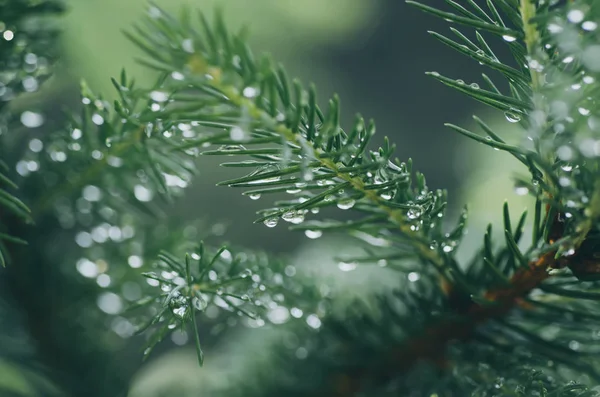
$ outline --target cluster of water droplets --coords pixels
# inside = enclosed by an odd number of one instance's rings
[[[30,40],[28,32],[21,32],[16,26],[7,26],[5,22],[0,21],[0,43],[4,49],[4,60],[2,73],[0,73],[0,102],[9,101],[13,99],[16,95],[22,92],[34,92],[38,91],[40,84],[39,80],[49,74],[49,62],[45,55],[51,55],[52,47],[43,36],[43,32],[36,32],[36,36],[34,40]]]
[[[544,25],[549,34],[545,49],[557,56],[559,61],[554,64],[540,54],[532,59],[528,59],[529,68],[543,73],[546,79],[550,79],[535,103],[536,107],[530,114],[532,137],[541,137],[541,150],[551,156],[555,156],[567,164],[586,162],[590,159],[600,158],[600,116],[597,112],[597,100],[594,94],[600,73],[600,47],[595,39],[598,28],[598,16],[593,10],[574,4],[565,6],[563,15],[556,14]],[[561,169],[558,182],[562,188],[576,190],[577,172]],[[525,193],[525,189],[521,186],[517,191]],[[577,62],[578,68],[570,67]]]
[[[305,210],[292,210],[284,213],[281,217],[284,221],[294,224],[299,224],[303,222],[304,222],[305,216],[305,214],[309,211]]]

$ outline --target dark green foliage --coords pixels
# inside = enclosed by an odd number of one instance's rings
[[[50,72],[49,65],[56,56],[53,41],[58,32],[55,25],[54,17],[64,9],[63,2],[59,0],[36,1],[26,0],[16,0],[0,2],[0,112],[18,93],[36,91],[41,81],[48,77]],[[32,222],[29,208],[13,192],[19,188],[10,178],[9,166],[0,159],[0,210],[11,214],[27,222]],[[0,265],[5,266],[7,261],[6,244],[21,244],[26,243],[17,237],[7,234],[6,228],[0,220]],[[7,132],[5,122],[6,114],[0,120],[0,135]]]
[[[564,5],[532,0],[487,0],[484,7],[471,0],[449,1],[443,10],[411,1],[415,7],[462,26],[447,36],[432,32],[434,38],[492,70],[480,83],[468,83],[431,72],[433,78],[503,113],[509,123],[519,123],[529,140],[510,142],[476,115],[473,119],[484,135],[449,123],[450,129],[516,158],[530,174],[517,180],[517,193],[534,195],[536,202],[529,222],[526,210],[517,219],[505,203],[502,225],[490,226],[467,263],[460,263],[456,255],[466,228],[466,208],[454,225],[446,219],[446,192],[428,189],[424,176],[394,157],[394,145],[385,138],[379,149],[371,150],[376,125],[358,116],[350,129],[340,126],[340,99],[334,95],[326,109],[319,106],[315,87],[292,79],[268,57],[255,57],[246,44],[246,33],[231,34],[219,14],[211,25],[202,14],[196,23],[185,10],[180,20],[151,5],[149,16],[127,36],[147,54],[140,62],[158,72],[156,84],[140,88],[124,73],[113,83],[120,98],[111,105],[82,85],[83,105],[65,130],[48,135],[20,158],[3,153],[13,164],[23,161],[39,163],[39,173],[22,172],[20,181],[36,222],[35,227],[15,226],[37,251],[11,247],[13,262],[6,271],[6,312],[23,310],[29,317],[16,329],[28,329],[39,351],[9,349],[3,359],[25,368],[28,361],[44,363],[26,371],[45,374],[65,395],[124,395],[135,366],[112,357],[128,341],[147,356],[165,337],[189,330],[201,365],[206,327],[218,330],[239,315],[251,327],[287,322],[282,332],[294,337],[277,344],[271,364],[249,368],[250,378],[233,379],[226,388],[206,386],[211,395],[362,396],[594,396],[586,386],[600,382],[597,344],[600,192],[600,118],[596,98],[600,79],[599,8],[592,0],[581,0]],[[400,276],[396,291],[380,293],[337,314],[330,312],[328,295],[302,277],[285,261],[212,242],[216,233],[203,231],[199,224],[164,219],[163,209],[180,195],[195,173],[194,156],[228,156],[222,166],[241,169],[243,175],[218,184],[242,189],[252,199],[276,197],[259,212],[257,221],[274,228],[283,220],[313,239],[330,232],[347,233],[364,254],[355,256],[339,254],[340,269],[349,271],[364,263],[375,263]],[[14,215],[32,221],[26,206],[2,189],[0,203]],[[353,213],[351,220],[324,219],[319,211],[336,208]],[[506,44],[514,57],[501,61],[492,48]],[[58,229],[65,248],[56,248],[47,236]],[[135,330],[148,336],[141,349],[131,337]],[[72,273],[74,265],[84,277],[97,279],[98,288]],[[2,173],[0,183],[12,190],[17,186]],[[20,239],[0,233],[0,241],[21,243]],[[93,362],[99,373],[87,374],[82,369]],[[69,320],[57,324],[48,312]],[[63,314],[83,313],[77,321]]]
[[[202,242],[191,255],[187,254],[183,262],[168,252],[160,253],[155,267],[156,271],[142,274],[150,280],[154,280],[163,292],[159,296],[147,297],[133,303],[129,310],[137,310],[148,307],[156,314],[136,331],[140,334],[150,328],[155,328],[150,344],[144,352],[144,356],[148,356],[156,344],[172,330],[191,324],[199,363],[203,364],[203,355],[196,320],[197,314],[204,312],[210,306],[252,319],[257,325],[264,324],[262,317],[282,300],[285,292],[287,305],[293,304],[300,311],[309,311],[314,301],[321,298],[308,288],[303,288],[299,280],[290,277],[295,273],[293,266],[269,259],[265,254],[242,252],[236,253],[224,246],[218,249],[213,255]]]

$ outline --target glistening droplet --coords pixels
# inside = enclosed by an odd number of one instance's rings
[[[267,227],[272,228],[276,226],[277,226],[278,222],[278,218],[270,218],[268,219],[267,219],[263,222]]]
[[[507,111],[504,113],[507,120],[508,121],[512,123],[516,123],[520,121],[521,119],[520,115],[517,114],[510,111]]]
[[[305,233],[306,237],[310,238],[311,239],[316,239],[322,236],[323,232],[320,230],[306,230]]]
[[[352,270],[356,269],[357,265],[355,262],[344,262],[342,261],[338,263],[338,268],[343,271],[346,272],[352,271]]]
[[[349,209],[353,207],[355,203],[355,200],[350,198],[345,198],[347,199],[341,199],[341,200],[337,202],[337,207],[343,210],[345,210]]]

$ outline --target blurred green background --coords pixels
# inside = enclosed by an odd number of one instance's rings
[[[501,113],[490,112],[473,101],[425,76],[424,72],[434,70],[454,78],[480,83],[483,67],[459,55],[435,40],[426,31],[448,32],[447,24],[408,6],[402,0],[195,0],[157,0],[156,4],[177,14],[183,5],[209,13],[217,5],[223,8],[230,28],[250,26],[252,47],[257,52],[267,51],[284,64],[291,75],[316,84],[322,103],[336,91],[342,99],[342,114],[347,126],[357,112],[377,121],[379,138],[374,141],[380,143],[386,134],[397,146],[397,156],[402,160],[412,157],[417,170],[424,172],[431,188],[449,189],[450,207],[455,214],[466,203],[471,209],[470,233],[462,253],[472,251],[468,245],[478,243],[486,223],[500,220],[502,202],[507,198],[520,211],[528,202],[513,193],[510,175],[523,170],[505,154],[476,144],[442,127],[445,121],[471,128],[470,114],[477,113],[511,139],[523,139],[513,125],[507,123]],[[134,59],[139,54],[120,32],[135,23],[148,6],[145,0],[79,0],[69,2],[70,12],[64,17],[62,44],[64,55],[57,74],[46,88],[31,100],[58,118],[60,107],[77,105],[79,80],[84,78],[94,91],[113,97],[110,77],[117,76],[123,67],[140,82],[152,80],[152,73],[136,64]],[[318,273],[320,277],[347,286],[356,296],[380,288],[387,275],[379,269],[359,269],[351,274],[340,274],[334,264],[316,261],[324,251],[333,252],[344,243],[338,238],[322,239],[310,245],[302,234],[286,232],[281,224],[273,230],[253,223],[254,212],[265,204],[253,201],[230,188],[215,187],[215,182],[234,176],[218,166],[217,159],[200,158],[199,164],[200,173],[180,205],[174,211],[174,215],[205,219],[207,223],[222,222],[228,225],[226,239],[240,245],[293,255],[296,261]],[[169,346],[140,369],[132,394],[148,396],[168,383],[188,383],[197,390],[203,379],[212,382],[227,382],[228,374],[241,372],[250,350],[263,352],[273,331],[261,330],[243,331],[209,350],[206,369],[198,370],[191,347]],[[507,49],[499,47],[496,54],[507,57]]]

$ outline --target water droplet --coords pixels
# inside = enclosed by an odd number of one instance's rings
[[[506,120],[512,123],[516,123],[520,121],[521,119],[520,115],[519,115],[516,113],[509,111],[504,112]]]
[[[408,280],[411,282],[415,282],[419,280],[420,278],[420,277],[419,273],[414,272],[410,272],[407,276]]]
[[[184,317],[187,311],[187,306],[185,305],[183,305],[172,309],[173,314],[174,314],[182,318]]]
[[[470,87],[474,89],[480,89],[480,87],[477,83],[473,83],[469,85],[471,86]]]
[[[578,111],[581,115],[586,116],[590,114],[590,110],[582,107],[580,107],[579,106]]]
[[[153,91],[150,93],[150,97],[153,101],[158,102],[163,102],[167,101],[168,97],[168,94],[162,91]]]
[[[344,262],[342,261],[338,263],[338,268],[343,271],[346,272],[352,271],[352,270],[356,269],[357,265],[357,263],[353,262]]]
[[[569,348],[573,350],[579,350],[580,346],[580,343],[577,341],[573,340],[569,342]]]
[[[302,360],[306,359],[308,356],[308,350],[304,347],[298,347],[296,350],[295,355],[297,359]]]
[[[267,227],[271,228],[275,227],[278,223],[278,218],[271,218],[267,219],[263,222]]]
[[[106,274],[101,274],[97,277],[96,282],[101,288],[105,288],[109,286],[110,286],[111,280],[110,276]]]
[[[159,281],[151,278],[147,278],[146,280],[147,284],[153,287],[156,287],[160,285]]]
[[[182,40],[182,49],[186,52],[190,53],[194,53],[194,49],[193,40],[189,38]]]
[[[557,155],[560,159],[564,161],[568,161],[572,159],[573,155],[573,149],[569,146],[565,145],[561,145],[557,150]]]
[[[421,216],[421,212],[420,210],[411,208],[407,212],[407,217],[412,220],[419,218]]]
[[[220,147],[219,146],[218,150],[223,151],[233,151],[246,150],[246,148],[242,145],[224,145]],[[260,183],[266,180],[262,180],[260,181],[256,181],[253,183]],[[280,178],[278,178],[274,180],[278,180]]]
[[[456,83],[460,85],[464,85],[465,84],[464,80],[460,79],[458,79],[457,78]]]
[[[290,311],[291,315],[295,318],[301,318],[303,315],[303,311],[300,309],[296,307],[292,307]]]
[[[285,221],[290,222],[291,220],[295,215],[296,214],[292,211],[289,211],[285,213],[280,217]]]
[[[310,239],[317,239],[321,237],[323,233],[321,230],[305,230],[305,235]]]
[[[584,11],[582,11],[578,9],[571,9],[567,14],[567,19],[571,22],[577,24],[583,21],[585,16],[583,12]]]
[[[92,122],[97,125],[101,125],[104,123],[104,119],[100,114],[96,113],[92,115]]]
[[[302,190],[303,189],[293,188],[292,189],[288,189],[287,188],[286,193],[291,194],[296,194],[301,192]]]
[[[234,126],[230,131],[230,138],[234,141],[246,141],[250,138],[246,131],[239,126]]]
[[[307,181],[311,181],[314,179],[314,175],[312,171],[307,169],[303,171],[302,176],[303,180]]]
[[[153,196],[153,191],[149,189],[142,185],[135,185],[134,190],[134,194],[136,198],[137,199],[142,202],[148,202],[152,200]]]
[[[245,87],[243,91],[243,93],[244,97],[249,98],[253,98],[257,96],[258,95],[258,91],[256,88],[252,87]]]
[[[294,214],[294,215],[289,221],[290,223],[297,224],[303,223],[305,218],[304,216],[304,212],[299,211]]]
[[[37,90],[39,85],[37,80],[35,77],[31,76],[26,76],[22,81],[23,88],[28,92],[33,92]]]
[[[184,80],[185,76],[182,73],[175,71],[171,73],[171,78],[172,78],[179,81]]]
[[[271,310],[267,313],[267,317],[269,321],[275,324],[282,324],[286,322],[289,318],[290,314],[287,308],[286,308],[282,306],[277,306],[277,307]]]
[[[44,122],[44,117],[42,114],[33,112],[31,111],[25,111],[21,114],[20,118],[21,122],[25,127],[32,128],[36,128],[41,126]]]
[[[249,194],[248,197],[252,200],[257,200],[261,198],[261,194],[257,194],[259,193],[255,194]]]
[[[308,315],[306,319],[306,322],[311,328],[316,329],[320,328],[322,324],[321,320],[319,318],[316,314],[310,314],[312,315]]]
[[[101,190],[97,187],[92,185],[89,185],[85,187],[84,186],[82,194],[84,199],[91,202],[95,202],[100,200],[102,196],[102,194]]]
[[[442,244],[442,248],[443,252],[448,253],[453,251],[454,249],[454,244]]]
[[[583,29],[587,31],[593,31],[597,29],[598,25],[596,22],[592,21],[586,21],[581,25],[582,29]]]
[[[201,298],[197,296],[195,296],[192,300],[192,304],[196,310],[200,311],[204,311],[206,308],[208,304],[206,300]]]
[[[538,60],[534,59],[530,59],[527,64],[529,68],[535,71],[541,72],[544,69],[543,66]]]
[[[130,267],[135,268],[139,268],[143,265],[143,261],[141,257],[136,255],[132,255],[128,257],[128,263]]]
[[[550,32],[551,33],[555,34],[560,33],[563,29],[563,27],[559,25],[554,23],[550,23],[547,28]]]
[[[110,292],[104,292],[98,296],[97,300],[97,304],[100,309],[104,312],[108,314],[117,314],[121,312],[123,306],[122,301],[120,297],[114,293]]]
[[[337,207],[343,210],[346,210],[352,208],[355,204],[355,200],[350,198],[345,198],[347,199],[341,199],[341,200],[337,202]]]
[[[383,192],[385,193],[381,193],[380,197],[385,200],[390,200],[393,196],[391,192]]]
[[[38,139],[31,139],[33,140],[29,141],[29,150],[30,150],[35,153],[37,153],[41,152],[44,147],[44,144]]]
[[[502,37],[504,41],[509,42],[509,43],[512,42],[516,41],[516,37],[509,35],[503,35]]]
[[[93,243],[93,241],[90,233],[86,232],[80,232],[76,234],[75,238],[75,242],[81,247],[86,248],[90,247]]]
[[[520,196],[523,196],[528,194],[529,193],[529,189],[527,187],[523,186],[519,186],[515,187],[515,193]]]
[[[89,278],[93,278],[97,276],[98,274],[98,268],[96,264],[88,259],[84,258],[82,258],[77,261],[76,266],[77,269],[82,276]]]
[[[563,176],[559,178],[559,184],[564,187],[569,186],[571,184],[571,180],[568,178]]]

